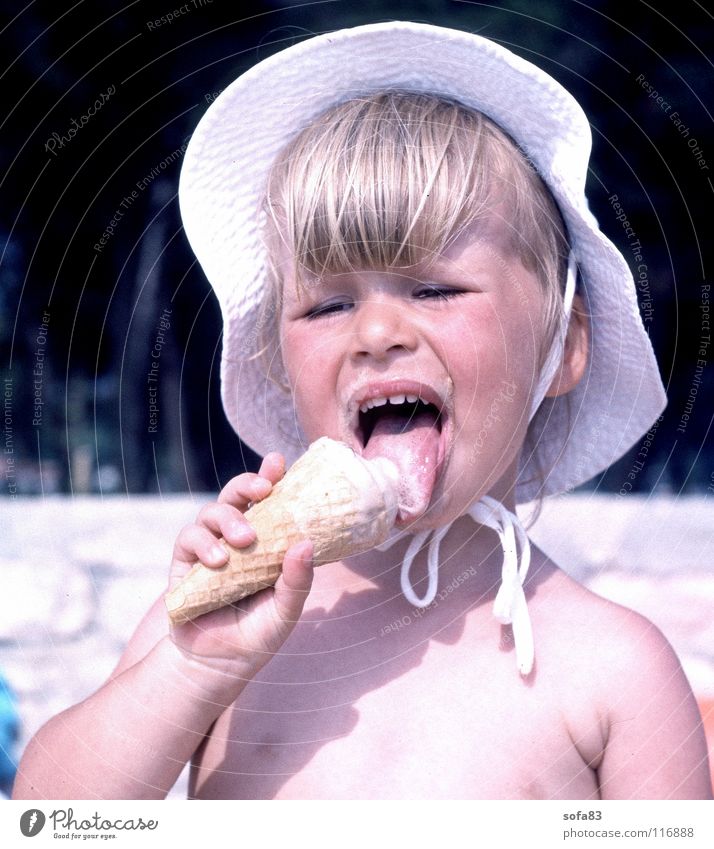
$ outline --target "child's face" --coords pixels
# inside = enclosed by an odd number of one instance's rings
[[[528,272],[508,247],[504,222],[494,216],[489,222],[468,226],[430,267],[337,274],[297,287],[290,274],[286,277],[280,335],[283,358],[299,421],[309,442],[324,435],[343,441],[364,454],[392,452],[406,456],[406,465],[429,491],[409,519],[420,519],[414,529],[438,526],[462,514],[468,505],[487,493],[505,500],[515,479],[518,455],[526,433],[531,397],[539,380],[539,358],[544,330],[542,289],[534,273]],[[358,408],[371,400],[404,395],[420,395],[442,413],[419,416],[419,427],[411,434],[410,409],[384,405],[365,415]],[[403,414],[404,436],[383,424],[389,410]],[[365,439],[374,425],[374,445],[366,448]],[[423,474],[424,463],[435,465],[435,474]],[[385,428],[389,436],[377,435]],[[293,264],[286,262],[286,275]]]

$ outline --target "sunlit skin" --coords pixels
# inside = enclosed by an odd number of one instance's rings
[[[407,269],[345,273],[298,285],[290,274],[292,263],[286,263],[285,299],[280,328],[282,354],[298,417],[308,442],[324,434],[362,449],[354,431],[354,409],[350,410],[350,399],[364,386],[381,387],[403,380],[432,387],[444,401],[443,461],[430,509],[412,528],[436,527],[461,515],[469,504],[488,492],[513,507],[513,491],[518,453],[525,436],[531,399],[539,378],[538,360],[544,334],[542,285],[506,245],[506,228],[498,219],[466,228],[435,261]]]
[[[524,680],[516,671],[511,630],[495,621],[491,609],[500,573],[501,550],[494,532],[458,517],[442,544],[437,601],[418,613],[399,592],[399,566],[406,542],[313,570],[309,541],[291,547],[275,587],[169,630],[163,599],[158,599],[135,632],[110,680],[89,698],[54,718],[33,738],[20,765],[15,798],[160,798],[170,789],[186,761],[192,762],[190,795],[216,799],[450,798],[489,799],[710,798],[705,744],[695,702],[673,650],[647,619],[589,593],[536,549],[525,588],[536,644],[535,670]],[[299,419],[308,440],[327,434],[362,449],[354,425],[354,402],[385,387],[423,385],[445,404],[438,477],[431,505],[413,527],[434,527],[459,516],[468,504],[487,491],[513,508],[516,467],[538,374],[537,363],[543,337],[541,286],[504,244],[503,232],[493,223],[467,229],[428,267],[337,275],[299,289],[287,278],[280,330],[281,351]],[[176,537],[169,586],[174,586],[198,560],[212,568],[226,563],[224,543],[244,548],[256,538],[243,515],[252,502],[266,498],[285,470],[282,456],[269,453],[257,474],[240,474]],[[561,368],[548,390],[552,395],[569,391],[582,376],[587,357],[587,322],[576,298]],[[416,559],[414,575],[423,577],[423,560]],[[499,418],[482,435],[487,416]]]

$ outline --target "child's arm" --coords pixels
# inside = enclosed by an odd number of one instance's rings
[[[612,658],[614,677],[611,681],[608,736],[604,755],[598,770],[601,793],[603,799],[711,799],[712,795],[705,738],[696,702],[676,655],[663,635],[648,620],[631,613],[624,629],[618,633],[617,649]]]
[[[141,623],[109,681],[92,696],[50,720],[31,741],[20,764],[14,791],[14,798],[163,798],[216,719],[239,696],[246,684],[283,644],[301,613],[312,579],[310,543],[293,546],[285,557],[283,574],[275,586],[241,602],[241,613],[231,607],[211,612],[194,621],[170,629],[164,604],[160,599]],[[227,559],[221,551],[211,553],[221,535],[235,546],[248,546],[254,538],[241,514],[250,501],[261,499],[282,475],[282,461],[270,454],[259,471],[267,482],[254,475],[241,475],[229,483],[215,503],[202,510],[198,522],[183,529],[175,544],[170,583],[172,587],[197,559],[209,566],[219,566]]]

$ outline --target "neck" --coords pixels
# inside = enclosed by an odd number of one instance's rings
[[[351,571],[366,577],[382,596],[381,606],[387,603],[394,610],[412,605],[419,616],[428,611],[437,618],[429,617],[431,626],[440,620],[451,623],[475,608],[493,600],[491,607],[493,617],[502,625],[512,626],[517,668],[524,677],[532,672],[534,660],[534,640],[524,587],[531,558],[531,547],[523,526],[516,515],[493,496],[484,496],[469,507],[469,513],[433,532],[426,531],[408,539],[396,540],[383,551],[372,552],[353,562]],[[399,577],[399,592],[394,593],[394,582]]]
[[[476,603],[479,599],[484,602],[493,600],[500,582],[500,573],[503,556],[498,536],[494,531],[475,522],[469,515],[459,517],[453,522],[441,542],[439,553],[438,586],[437,597],[444,600],[444,590],[457,585],[465,587],[459,594],[466,595]],[[403,605],[410,606],[408,601],[401,595],[400,570],[406,551],[413,538],[413,534],[407,534],[383,551],[373,550],[357,557],[350,558],[346,565],[352,573],[368,581],[384,595],[385,600],[394,598]],[[410,573],[415,592],[420,596],[424,596],[427,585],[427,552],[428,538],[413,561]]]

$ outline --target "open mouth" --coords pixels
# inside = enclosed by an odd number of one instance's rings
[[[372,387],[359,403],[353,423],[355,436],[364,457],[368,459],[383,457],[392,461],[399,471],[400,480],[398,525],[403,525],[421,516],[429,507],[438,475],[444,462],[446,440],[444,432],[448,419],[444,402],[432,388],[413,386],[405,392],[403,387]]]
[[[442,413],[435,405],[416,396],[406,396],[402,395],[372,399],[362,404],[358,412],[357,435],[363,449],[366,448],[374,432],[404,433],[414,428],[425,426],[436,429],[440,435],[442,428]]]

